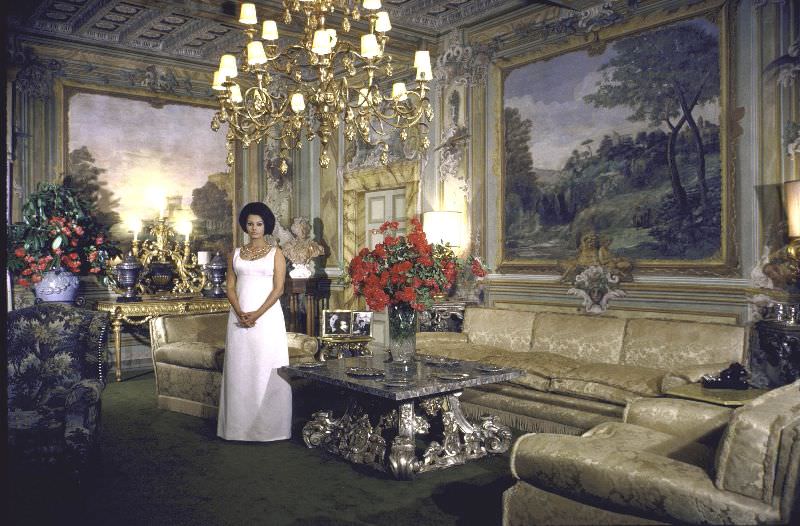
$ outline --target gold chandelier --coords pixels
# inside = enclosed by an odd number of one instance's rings
[[[425,91],[432,75],[429,51],[415,52],[416,84],[412,89],[403,82],[394,82],[385,97],[381,92],[393,72],[392,57],[384,50],[391,25],[387,11],[380,11],[381,0],[363,0],[362,11],[353,0],[283,0],[284,24],[291,24],[294,16],[303,18],[303,34],[299,42],[280,46],[276,21],[263,21],[260,40],[255,38],[259,27],[254,3],[242,3],[239,21],[246,27],[247,43],[240,56],[241,71],[249,74],[248,80],[242,82],[235,55],[222,54],[219,70],[215,72],[212,87],[217,90],[220,107],[212,120],[211,129],[218,130],[221,124],[227,122],[228,165],[233,163],[233,142],[238,139],[246,146],[271,138],[279,143],[280,172],[287,173],[289,150],[302,148],[303,135],[309,141],[319,136],[320,144],[319,164],[322,168],[329,166],[328,143],[343,120],[345,138],[352,142],[358,136],[366,143],[381,148],[380,160],[384,165],[388,163],[388,133],[393,128],[399,130],[400,141],[407,142],[410,130],[416,130],[414,148],[420,152],[429,146],[427,131],[433,112]],[[365,19],[370,30],[361,36],[359,50],[326,24],[337,9],[341,9],[341,33],[350,33],[351,22]]]

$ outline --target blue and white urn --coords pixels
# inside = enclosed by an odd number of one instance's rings
[[[34,285],[34,293],[38,302],[58,302],[74,304],[77,298],[80,286],[80,280],[76,275],[59,267],[47,272],[43,273],[42,280]]]

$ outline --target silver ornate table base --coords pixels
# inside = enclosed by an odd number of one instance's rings
[[[303,427],[303,438],[309,448],[318,447],[358,464],[365,464],[382,471],[390,471],[396,479],[411,480],[416,474],[463,464],[470,460],[481,458],[489,454],[501,454],[508,450],[512,441],[512,434],[508,427],[495,422],[492,416],[482,417],[479,424],[470,423],[462,412],[459,399],[461,392],[455,392],[430,397],[399,402],[397,409],[391,409],[378,417],[377,424],[373,426],[368,411],[352,396],[344,414],[338,419],[332,418],[332,411],[320,411],[313,414],[311,420]],[[441,424],[442,432],[441,441],[429,440],[421,459],[417,457],[416,435],[428,435],[433,422]]]

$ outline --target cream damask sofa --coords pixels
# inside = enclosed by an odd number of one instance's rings
[[[465,412],[474,417],[486,413],[495,414],[501,422],[523,431],[579,434],[602,422],[621,419],[626,404],[640,397],[655,397],[672,387],[699,380],[703,374],[718,372],[736,361],[746,363],[747,331],[741,326],[710,323],[637,318],[626,319],[594,315],[520,311],[490,308],[467,307],[462,333],[417,333],[417,350],[421,353],[477,361],[523,369],[527,373],[517,380],[465,390],[461,399]]]
[[[200,314],[163,316],[152,318],[149,323],[151,348],[159,408],[207,418],[216,418],[221,381],[228,312]],[[288,332],[289,358],[291,363],[314,360],[318,347],[316,338],[301,334]]]
[[[800,467],[800,380],[769,392],[735,410],[703,403],[676,399],[640,399],[627,406],[623,422],[608,422],[595,427],[579,437],[541,433],[524,435],[517,440],[511,452],[511,471],[517,482],[503,495],[503,526],[552,525],[651,524],[655,521],[686,524],[800,524],[800,485],[797,480]]]

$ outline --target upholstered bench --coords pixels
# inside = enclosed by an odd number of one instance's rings
[[[150,332],[151,348],[159,407],[165,409],[205,418],[216,418],[224,358],[224,349],[228,312],[200,314],[161,316],[150,320]],[[316,338],[302,334],[288,332],[289,358],[291,363],[313,360],[318,349]]]

